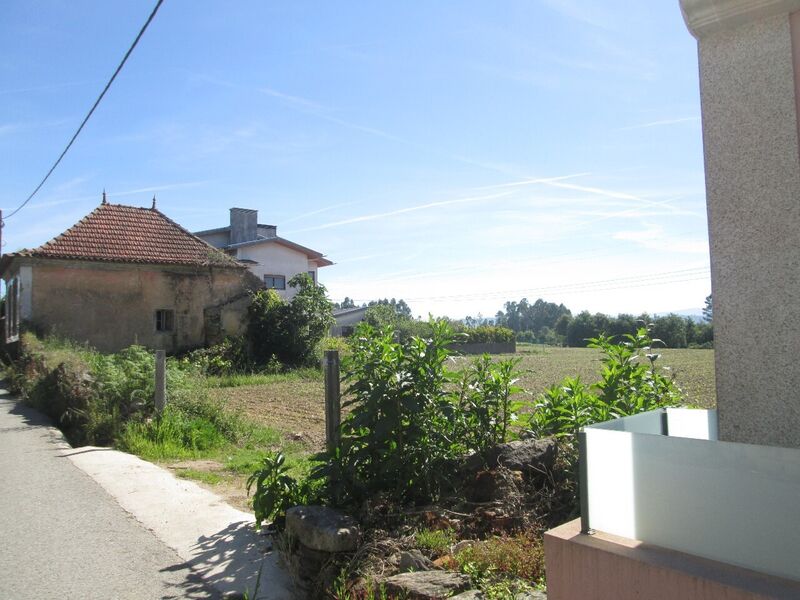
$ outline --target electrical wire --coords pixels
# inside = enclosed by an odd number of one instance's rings
[[[15,209],[9,214],[4,216],[2,225],[4,221],[18,213],[36,195],[67,153],[103,98],[117,76],[121,70],[158,11],[164,0],[158,0],[154,8],[133,42],[125,54],[112,76],[72,137],[58,158],[38,185],[22,204]]]

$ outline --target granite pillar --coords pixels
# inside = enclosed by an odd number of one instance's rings
[[[800,10],[800,0],[680,0],[688,28],[698,40],[714,318],[717,402],[720,440],[800,448],[800,146],[798,142],[798,115],[794,57],[800,55],[800,19],[791,13]]]

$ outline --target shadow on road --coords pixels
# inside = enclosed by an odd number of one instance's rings
[[[255,533],[252,522],[241,522],[232,524],[214,535],[201,537],[194,548],[196,555],[189,561],[169,567],[164,570],[180,570],[188,567],[194,570],[202,572],[205,582],[225,594],[226,598],[246,593],[253,594],[261,562],[264,561],[258,598],[280,599],[291,597],[289,590],[289,578],[285,571],[279,567],[276,552],[272,550],[271,540]],[[185,584],[184,594],[194,593],[194,583],[188,580]]]

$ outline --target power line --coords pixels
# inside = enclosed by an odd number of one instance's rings
[[[150,15],[126,53],[110,79],[74,134],[58,158],[38,185],[22,204],[2,219],[4,220],[10,218],[20,211],[36,194],[41,188],[59,164],[71,147],[112,84],[153,19],[164,0],[158,0]]]

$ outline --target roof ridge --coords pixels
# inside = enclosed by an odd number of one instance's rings
[[[213,265],[246,268],[242,264],[189,231],[156,208],[105,203],[98,206],[65,231],[34,249],[22,251],[18,254],[55,258],[66,258],[113,262],[128,262],[158,264],[176,264]]]

